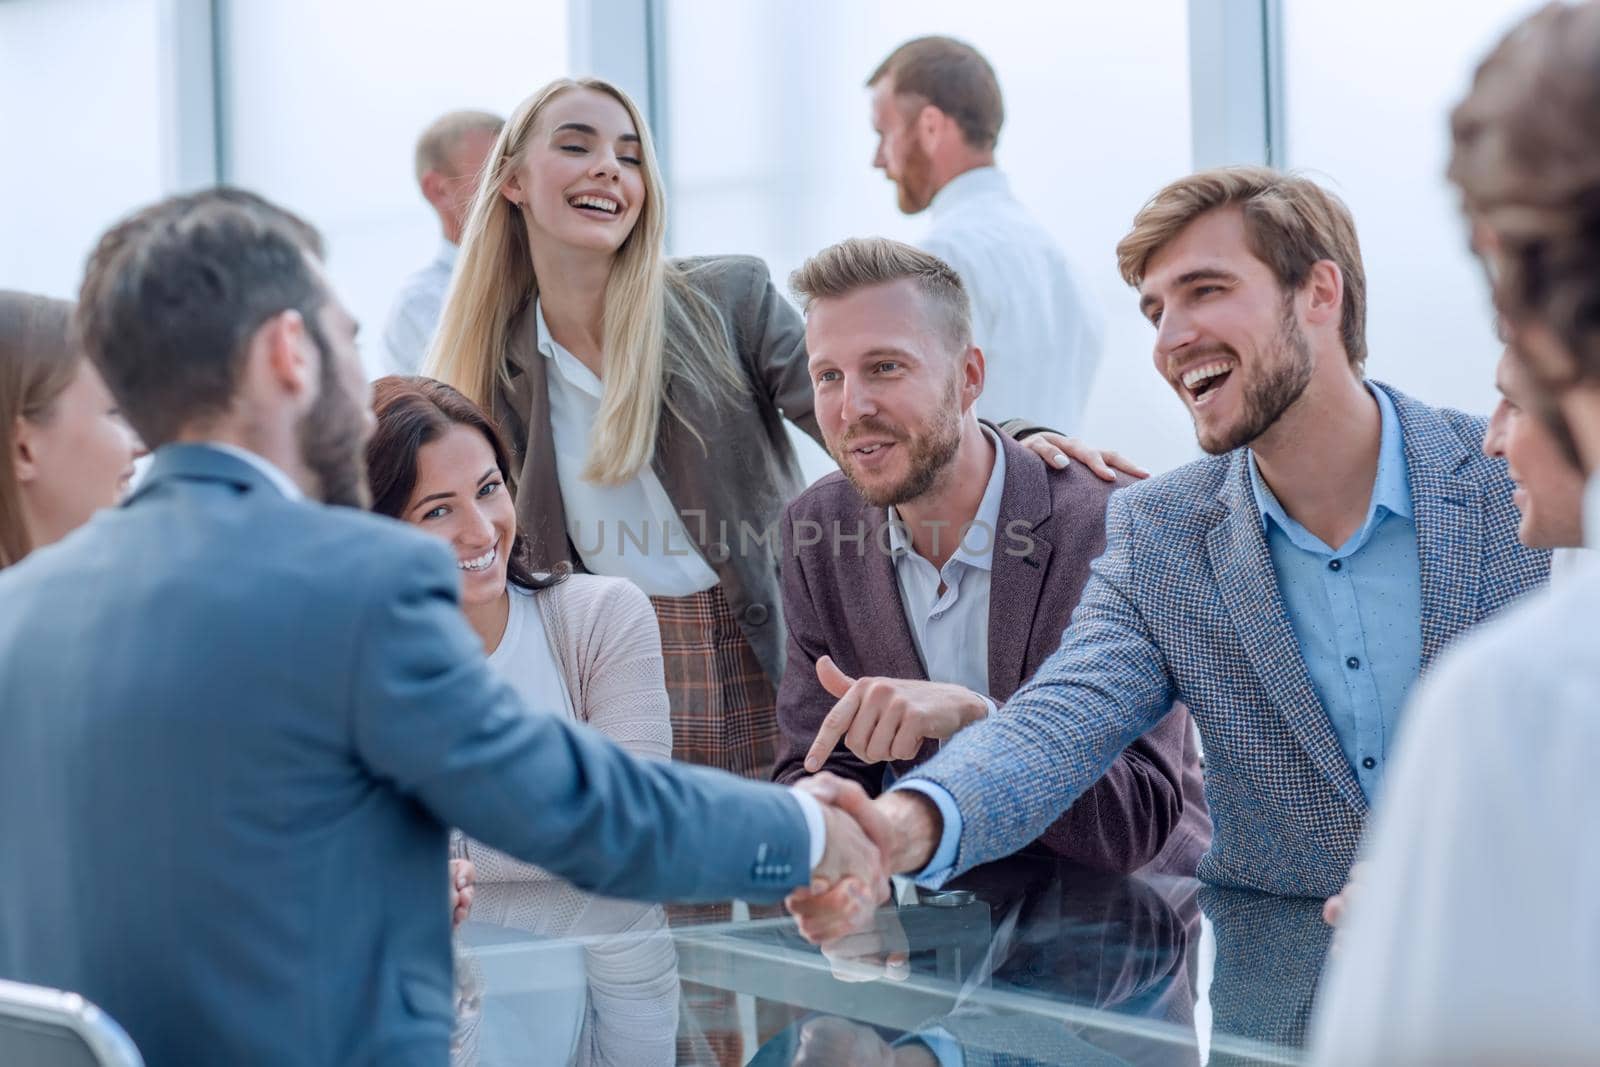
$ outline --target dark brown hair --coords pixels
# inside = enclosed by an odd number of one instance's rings
[[[1474,228],[1474,245],[1490,267],[1496,309],[1514,330],[1518,323],[1539,322],[1551,329],[1575,362],[1574,377],[1600,381],[1600,72],[1600,5],[1549,4],[1511,29],[1477,69],[1470,91],[1451,114],[1452,150],[1448,175],[1461,191],[1464,209]],[[1523,362],[1541,378],[1548,376],[1525,358]]]
[[[366,447],[366,464],[373,511],[399,520],[416,486],[419,454],[423,447],[441,438],[455,425],[478,430],[489,444],[509,493],[510,466],[509,451],[496,427],[479,407],[454,388],[427,377],[387,376],[373,383],[372,405],[377,425]],[[518,528],[506,568],[509,582],[533,591],[551,586],[566,576],[562,569],[548,576],[536,575],[531,569],[526,539]]]
[[[298,310],[314,331],[314,316],[329,296],[312,260],[322,256],[321,238],[309,224],[258,196],[239,189],[219,188],[166,199],[122,221],[103,236],[90,257],[76,314],[76,328],[85,348],[128,421],[151,450],[174,440],[185,427],[225,414],[232,406],[248,341],[264,321],[287,310]]]
[[[867,82],[869,88],[890,77],[894,93],[932,104],[957,122],[969,147],[978,150],[994,149],[1004,120],[1003,100],[996,75],[987,60],[970,45],[945,36],[924,36],[899,45],[876,69]]]
[[[16,563],[33,548],[22,512],[21,489],[16,476],[14,435],[19,418],[38,424],[46,422],[53,413],[55,402],[73,381],[82,355],[70,337],[71,303],[19,292],[0,291],[0,569]]]
[[[1365,331],[1366,300],[1364,268],[1354,222],[1346,205],[1337,196],[1307,178],[1261,166],[1231,166],[1202,171],[1170,183],[1146,203],[1136,215],[1131,230],[1117,245],[1118,268],[1128,286],[1140,286],[1150,259],[1204,213],[1236,205],[1243,212],[1246,240],[1253,255],[1267,265],[1285,290],[1296,291],[1308,281],[1314,263],[1325,259],[1337,265],[1343,278],[1341,337],[1351,366],[1362,368],[1367,358]]]

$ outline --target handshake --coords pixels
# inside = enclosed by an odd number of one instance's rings
[[[874,801],[857,783],[823,772],[795,785],[821,803],[826,825],[826,843],[823,857],[813,871],[810,886],[793,891],[785,901],[803,936],[814,943],[830,942],[871,922],[872,913],[888,899],[891,874],[921,869],[933,855],[943,827],[937,807],[923,794],[904,790],[887,792]]]

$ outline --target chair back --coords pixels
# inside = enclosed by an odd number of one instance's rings
[[[32,1067],[144,1067],[142,1057],[124,1030],[103,1011],[77,994],[47,988],[0,980],[0,1064],[26,1064]]]

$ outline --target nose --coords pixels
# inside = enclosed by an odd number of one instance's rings
[[[485,547],[494,544],[497,540],[494,524],[480,505],[469,508],[467,520],[463,525],[460,539],[466,546],[474,548]]]
[[[878,140],[872,161],[872,165],[875,169],[886,170],[886,161],[884,141],[881,137]]]
[[[596,161],[591,173],[597,179],[612,181],[620,180],[621,165],[613,150],[608,149],[597,154]]]
[[[1158,362],[1163,362],[1180,353],[1197,339],[1197,334],[1192,319],[1184,314],[1179,308],[1163,312],[1156,329],[1155,352]]]
[[[843,388],[842,416],[847,423],[852,423],[877,414],[878,410],[874,393],[870,387],[860,381],[847,378]]]

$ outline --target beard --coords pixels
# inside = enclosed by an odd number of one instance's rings
[[[321,363],[319,396],[297,426],[302,462],[317,481],[319,499],[327,504],[366,509],[371,502],[364,457],[366,430],[364,403],[345,388],[336,366],[332,351],[311,316],[305,316],[309,332],[319,352]]]
[[[1271,427],[1304,392],[1313,375],[1314,360],[1305,337],[1294,318],[1292,304],[1286,302],[1278,334],[1272,346],[1274,356],[1270,365],[1265,365],[1256,377],[1243,384],[1242,414],[1234,424],[1210,435],[1197,425],[1197,439],[1202,450],[1211,455],[1220,455],[1251,444]],[[1242,367],[1243,363],[1230,346],[1220,346],[1219,350],[1229,355]]]
[[[919,213],[927,208],[932,198],[932,161],[912,136],[909,141],[899,177],[896,181],[898,207],[904,214],[911,215]]]
[[[913,435],[884,421],[870,417],[858,421],[836,444],[830,444],[829,451],[849,481],[867,502],[874,507],[899,506],[919,498],[928,493],[953,460],[960,445],[959,378],[952,377],[938,412],[921,433]],[[907,450],[909,469],[899,481],[887,486],[870,485],[859,479],[850,462],[851,441],[869,435],[887,437]]]

